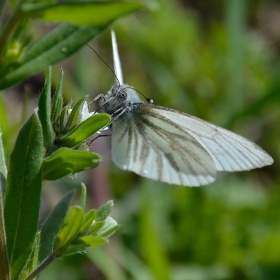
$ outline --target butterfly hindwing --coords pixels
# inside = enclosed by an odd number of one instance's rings
[[[190,115],[174,110],[158,106],[144,105],[141,111],[153,111],[157,118],[167,119],[174,122],[191,135],[209,152],[215,162],[216,168],[219,171],[235,171],[248,170],[265,166],[273,163],[272,157],[266,153],[263,149],[254,143],[247,139],[223,128]]]

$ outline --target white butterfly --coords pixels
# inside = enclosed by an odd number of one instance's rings
[[[215,180],[217,171],[239,171],[259,168],[273,163],[272,157],[256,144],[232,132],[190,115],[171,109],[153,105],[141,101],[135,89],[123,83],[122,73],[115,35],[112,30],[112,40],[116,82],[107,95],[99,95],[101,109],[112,116],[112,158],[114,163],[122,169],[132,171],[140,175],[151,179],[178,185],[191,186],[199,186],[209,184]]]

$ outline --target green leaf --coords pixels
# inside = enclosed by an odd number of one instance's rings
[[[71,191],[64,196],[51,212],[47,218],[44,222],[41,229],[41,237],[40,244],[39,259],[39,263],[41,263],[44,259],[50,255],[52,251],[55,238],[57,234],[61,228],[66,215],[69,208],[70,203],[73,197],[74,191]]]
[[[88,213],[84,216],[84,220],[80,230],[80,233],[83,234],[83,232],[87,231],[89,227],[90,227],[94,220],[96,216],[96,211],[93,209],[91,209],[91,210],[87,212]]]
[[[103,245],[107,243],[107,239],[103,237],[97,236],[83,236],[75,239],[74,242],[75,244],[80,245],[87,247],[98,247]]]
[[[16,279],[20,274],[31,252],[37,229],[39,213],[41,187],[42,183],[43,144],[43,135],[42,130],[38,116],[34,113],[20,130],[13,152],[11,153],[7,177],[7,187],[5,199],[5,217],[7,240],[9,258],[10,262],[11,278]]]
[[[0,279],[10,280],[9,269],[8,257],[6,236],[4,219],[3,202],[4,201],[3,196],[3,189],[1,183],[1,179],[0,181],[0,261]]]
[[[68,134],[64,136],[57,140],[58,143],[64,146],[69,147],[73,147],[83,142],[92,135],[107,125],[110,121],[110,116],[104,113],[99,113],[101,114],[96,114],[90,117],[81,123],[73,130]]]
[[[116,230],[120,228],[120,227],[116,221],[112,218],[111,217],[107,217],[105,221],[105,223],[103,227],[99,230],[97,234],[98,236],[107,237],[111,236]]]
[[[83,222],[83,218],[84,214],[82,208],[78,206],[75,206],[71,207],[68,215],[66,218],[61,230],[60,231],[56,237],[54,244],[54,249],[56,257],[60,257],[64,252],[67,248],[70,243],[76,236],[79,232],[81,226]]]
[[[11,127],[8,118],[8,110],[7,105],[4,101],[4,95],[2,94],[0,94],[0,133],[2,133],[1,138],[2,136],[2,147],[5,147],[4,151],[9,151],[11,132],[10,133]]]
[[[46,76],[45,84],[43,89],[40,95],[38,105],[39,110],[38,111],[39,118],[42,126],[43,131],[44,145],[47,150],[51,147],[53,135],[53,131],[51,121],[51,84],[52,72],[51,67],[49,67]]]
[[[88,26],[74,26],[67,24],[62,24],[33,44],[26,51],[19,62],[8,66],[1,70],[0,75],[0,89],[4,89],[12,86],[17,83],[38,72],[43,70],[52,65],[64,60],[75,52],[87,43],[105,29],[108,25],[94,27]]]
[[[92,25],[97,26],[107,24],[113,21],[119,17],[143,8],[142,4],[138,2],[107,1],[90,1],[92,2],[68,3],[61,3],[53,5],[44,5],[28,4],[22,5],[22,11],[29,16],[48,22],[63,22],[65,21],[73,24],[82,25]]]
[[[38,257],[40,245],[40,233],[37,233],[36,236],[33,246],[33,249],[26,266],[24,269],[23,273],[20,276],[19,280],[24,280],[38,265]]]
[[[86,96],[82,98],[75,104],[76,105],[72,108],[71,112],[70,116],[69,116],[65,127],[64,130],[68,132],[69,131],[76,127],[80,122],[82,115],[81,111],[85,101],[87,98],[87,96]]]
[[[51,115],[51,121],[53,125],[58,121],[63,107],[63,99],[62,95],[63,89],[63,78],[64,74],[63,70],[61,70],[58,85],[55,94],[53,98],[52,104]]]
[[[72,246],[68,247],[66,251],[65,251],[63,255],[65,256],[67,255],[71,255],[79,253],[85,253],[85,252],[87,248],[87,247],[79,245],[75,245],[77,246]]]
[[[64,130],[71,111],[71,103],[69,103],[62,109],[59,119],[59,132]]]
[[[90,226],[86,232],[86,235],[96,235],[99,230],[105,225],[105,221],[99,221],[101,222],[96,222],[92,225]]]
[[[87,190],[85,184],[81,183],[81,194],[79,204],[79,206],[83,209],[85,208],[87,196]]]
[[[97,166],[101,160],[101,158],[99,155],[89,151],[76,150],[72,150],[67,148],[61,148],[55,152],[50,156],[44,160],[43,171],[43,176],[44,180],[56,180],[65,176],[69,174],[74,174],[81,171],[93,168]]]
[[[97,210],[97,214],[96,221],[104,221],[110,213],[110,212],[114,205],[113,200],[111,200],[107,202],[103,205]]]

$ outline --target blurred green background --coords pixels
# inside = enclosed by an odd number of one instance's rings
[[[215,182],[209,186],[198,188],[174,186],[142,178],[130,172],[120,170],[110,162],[110,137],[104,137],[93,142],[92,149],[101,154],[104,160],[98,168],[60,181],[58,185],[48,182],[44,185],[42,201],[42,220],[68,188],[78,188],[81,179],[89,188],[89,207],[97,207],[111,198],[115,200],[115,207],[112,215],[122,226],[107,245],[99,249],[93,249],[86,255],[78,255],[55,261],[40,275],[39,280],[55,279],[70,280],[106,279],[113,280],[135,279],[139,280],[154,279],[191,280],[250,279],[259,280],[280,279],[280,187],[279,183],[280,135],[280,2],[275,0],[213,0],[209,1],[195,0],[158,0],[150,3],[152,10],[143,10],[119,20],[113,25],[117,36],[124,77],[124,81],[154,100],[155,104],[172,108],[191,114],[227,128],[252,140],[266,150],[276,160],[272,166],[248,172],[221,173]],[[100,93],[107,93],[114,81],[114,77],[108,68],[87,46],[68,60],[54,67],[54,80],[58,79],[58,74],[61,67],[66,71],[64,90],[65,99],[75,101],[83,95],[90,94],[90,100]],[[3,128],[6,153],[10,151],[20,123],[36,105],[38,92],[42,88],[44,77],[43,73],[6,92],[0,110],[7,111],[9,126]],[[111,39],[109,29],[89,44],[112,66]],[[22,112],[23,90],[29,93],[28,104]],[[42,36],[45,31],[41,23],[36,23],[34,31]]]

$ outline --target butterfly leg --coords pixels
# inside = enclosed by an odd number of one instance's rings
[[[94,139],[89,142],[89,146],[90,145],[97,139],[101,137],[105,137],[112,136],[112,132],[109,134],[103,134],[102,136],[102,134],[95,137]]]
[[[89,108],[92,104],[100,99],[102,99],[102,103],[106,101],[105,96],[105,95],[101,93],[102,94],[98,94],[89,104],[88,102],[88,106]]]
[[[122,113],[125,113],[127,109],[125,107],[121,107],[123,108],[120,108],[117,110],[112,114],[111,115],[111,120],[110,124],[111,124],[115,121],[122,115],[124,114]]]

